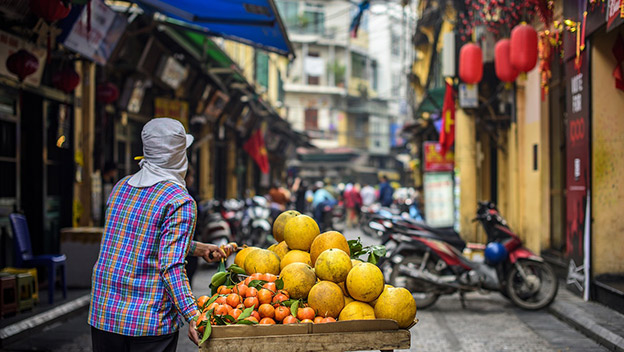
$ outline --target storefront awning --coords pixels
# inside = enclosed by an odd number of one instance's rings
[[[427,91],[423,99],[416,110],[415,115],[419,115],[425,112],[429,113],[440,112],[442,111],[443,101],[444,103],[445,86],[437,88],[434,88]]]
[[[165,22],[186,27],[205,34],[219,36],[283,55],[294,58],[294,51],[273,0],[137,0],[138,4],[145,8],[163,14]]]

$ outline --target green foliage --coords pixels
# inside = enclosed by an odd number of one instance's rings
[[[386,252],[386,247],[383,245],[363,246],[359,237],[357,240],[349,240],[348,243],[351,254],[351,259],[360,259],[360,256],[368,254],[367,262],[377,265],[379,258],[385,256]]]

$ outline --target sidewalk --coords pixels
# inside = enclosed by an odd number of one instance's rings
[[[598,303],[592,302],[586,302],[560,285],[557,297],[553,303],[548,309],[550,313],[568,324],[602,345],[613,351],[624,351],[624,315]]]

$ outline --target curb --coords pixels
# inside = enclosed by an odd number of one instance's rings
[[[59,320],[64,320],[89,308],[90,294],[86,294],[68,302],[19,322],[12,324],[0,329],[0,347],[6,344],[24,336],[35,330]]]
[[[601,326],[591,319],[589,319],[584,311],[576,307],[572,304],[560,301],[556,301],[548,307],[548,312],[570,325],[598,343],[613,351],[624,352],[624,338]]]

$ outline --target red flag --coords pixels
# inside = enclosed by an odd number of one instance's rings
[[[443,117],[442,126],[439,137],[440,151],[443,156],[449,150],[454,143],[455,133],[455,99],[453,87],[446,81],[446,89],[442,113]]]
[[[259,167],[262,173],[267,174],[269,171],[269,164],[267,152],[265,145],[264,139],[262,133],[260,129],[257,129],[245,143],[243,146],[243,148],[253,159]]]

